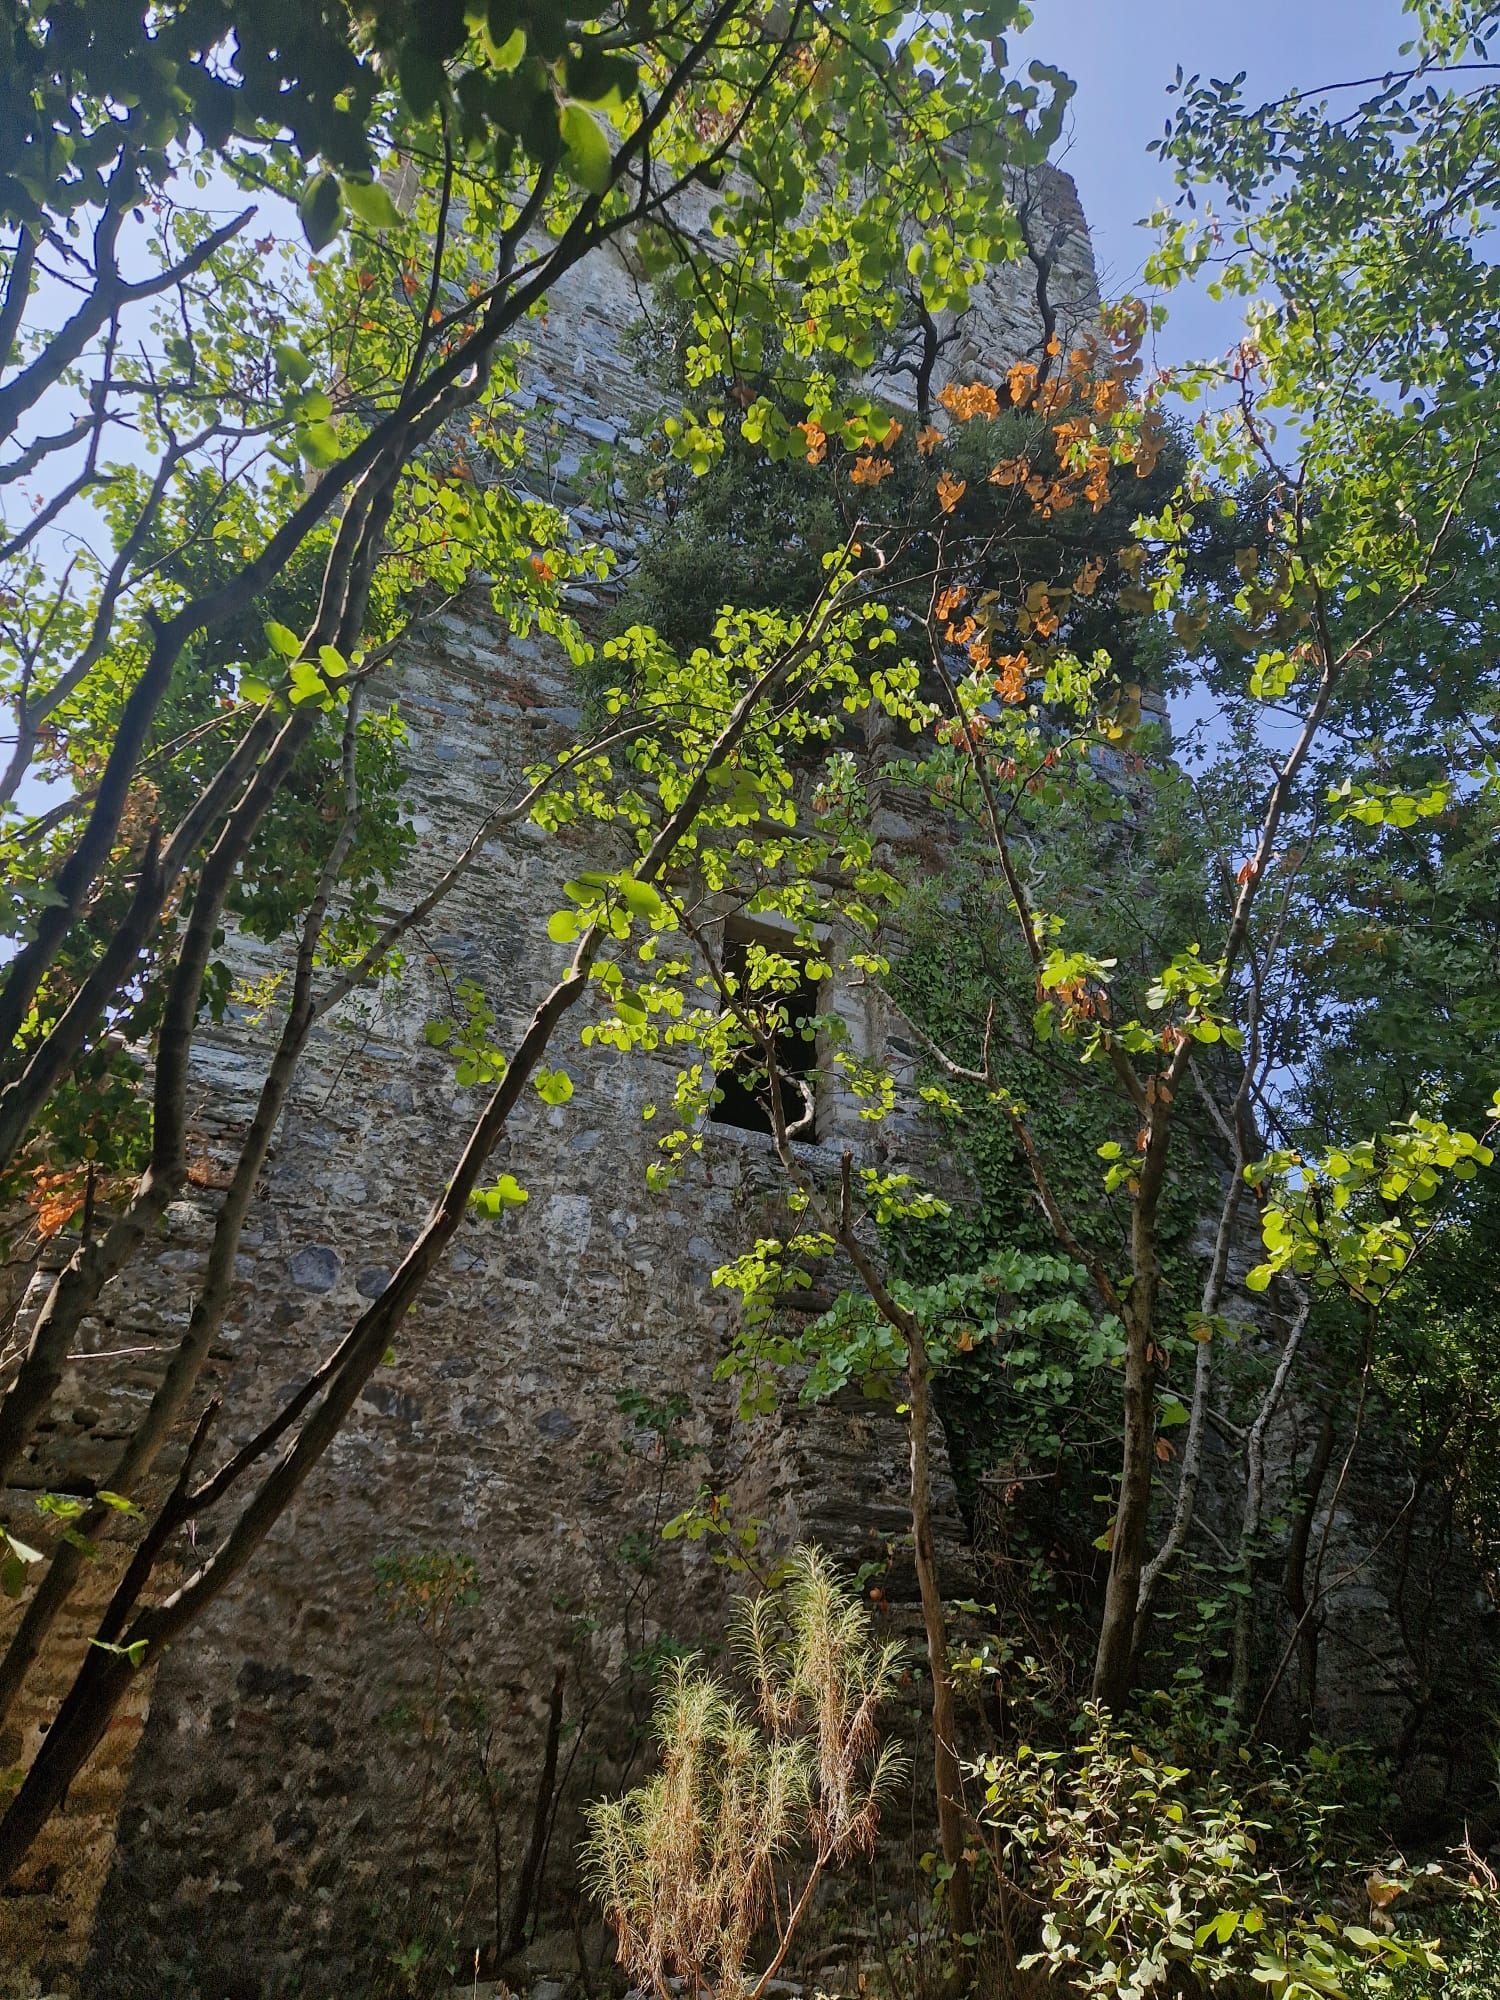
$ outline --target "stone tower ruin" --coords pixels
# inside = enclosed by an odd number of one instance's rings
[[[597,1048],[566,1055],[577,1092],[565,1107],[534,1103],[515,1128],[531,1200],[501,1221],[472,1220],[309,1488],[240,1584],[140,1688],[49,1831],[3,1915],[25,1977],[115,1999],[365,1993],[370,1969],[401,1949],[413,1914],[494,1853],[511,1884],[533,1835],[539,1775],[550,1756],[563,1766],[565,1810],[619,1777],[632,1754],[619,1688],[663,1633],[690,1644],[720,1627],[726,1582],[710,1537],[677,1540],[647,1586],[640,1549],[701,1488],[728,1496],[735,1521],[760,1521],[768,1548],[811,1539],[855,1564],[900,1538],[905,1522],[907,1437],[893,1410],[852,1400],[745,1424],[716,1372],[733,1320],[711,1271],[755,1236],[757,1210],[777,1181],[769,1135],[715,1124],[693,1173],[665,1199],[645,1188],[654,1137],[640,1116],[670,1066]],[[542,928],[567,879],[595,862],[586,835],[544,836],[525,821],[502,832],[435,919],[401,979],[323,1024],[284,1119],[212,1372],[248,1436],[363,1302],[379,1293],[439,1184],[472,1104],[422,1030],[465,977],[484,989],[502,1042],[523,1023],[561,957]],[[450,611],[392,664],[386,685],[404,720],[420,893],[521,776],[575,739],[582,718],[574,671],[558,645],[508,633],[482,601]],[[180,1332],[211,1231],[217,1188],[255,1101],[265,1030],[245,1006],[199,1037],[193,1181],[148,1272],[108,1291],[19,1494],[106,1469],[124,1427],[87,1365],[88,1351],[140,1349],[120,1394],[150,1393],[153,1347]],[[643,308],[628,254],[609,247],[572,273],[528,332],[521,397],[543,442],[525,479],[595,539],[611,527],[586,501],[585,460],[602,446],[630,450],[662,397],[625,337]],[[443,1718],[448,1765],[432,1771],[433,1647],[410,1609],[428,1580],[459,1590],[454,1670],[483,1695],[489,1804],[453,1776],[464,1727]],[[944,352],[939,381],[1004,367],[1039,342],[1035,271],[1024,262],[996,272]],[[1071,180],[1047,168],[1031,194],[1052,259],[1052,299],[1075,325],[1095,306],[1093,254]],[[813,1156],[872,1149],[871,1131],[830,1080],[821,1082]],[[102,1575],[53,1638],[57,1669],[40,1697],[64,1686],[108,1588]],[[884,1048],[877,1001],[835,993],[857,1047]],[[882,801],[877,832],[894,851],[916,836],[910,800]],[[920,1121],[901,1114],[879,1129],[883,1158],[921,1151]],[[538,1908],[571,1865],[561,1823],[535,1890]],[[247,982],[276,969],[274,955],[242,938],[234,947]],[[447,1845],[437,1828],[458,1787],[466,1832]],[[21,1755],[47,1721],[40,1701],[19,1718]],[[580,594],[573,606],[586,628],[608,605]]]

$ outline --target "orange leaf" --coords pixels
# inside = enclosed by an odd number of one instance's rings
[[[807,441],[808,449],[806,455],[807,463],[815,465],[824,461],[827,448],[827,436],[822,427],[810,419],[800,423],[798,427],[803,433]]]
[[[988,385],[976,382],[965,386],[950,384],[938,393],[938,401],[960,421],[968,421],[977,417],[993,418],[998,415],[999,403],[996,391]]]
[[[1159,1462],[1169,1462],[1174,1456],[1174,1448],[1168,1439],[1159,1436],[1155,1442],[1155,1455]]]
[[[939,478],[937,486],[937,497],[942,511],[948,513],[953,511],[966,490],[966,480],[954,479],[951,475],[945,474]]]
[[[942,441],[943,433],[934,426],[928,424],[919,432],[915,441],[918,453],[924,456],[929,455]]]
[[[1027,672],[1029,663],[1025,653],[1016,653],[1002,658],[996,663],[999,671],[994,682],[995,693],[1003,700],[1012,704],[1020,703],[1025,697]]]

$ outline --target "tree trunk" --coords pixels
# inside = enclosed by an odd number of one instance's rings
[[[1151,1288],[1139,1275],[1127,1302],[1122,1467],[1119,1496],[1111,1544],[1111,1562],[1095,1660],[1092,1690],[1095,1699],[1117,1712],[1127,1704],[1132,1682],[1136,1627],[1154,1471],[1154,1357],[1151,1338]]]
[[[1297,1357],[1311,1309],[1309,1300],[1301,1299],[1271,1383],[1252,1424],[1246,1446],[1246,1491],[1237,1556],[1237,1576],[1243,1587],[1237,1606],[1233,1640],[1229,1720],[1236,1737],[1243,1734],[1248,1718],[1255,1638],[1255,1582],[1257,1550],[1264,1514],[1266,1440]]]
[[[1284,1580],[1284,1598],[1295,1622],[1299,1668],[1297,1748],[1302,1750],[1310,1739],[1317,1692],[1318,1652],[1317,1620],[1311,1613],[1306,1587],[1306,1569],[1314,1515],[1332,1460],[1335,1441],[1334,1411],[1331,1404],[1325,1413],[1300,1497],[1300,1507],[1290,1540]]]
[[[950,1871],[947,1888],[951,1929],[958,1940],[973,1934],[974,1926],[972,1892],[966,1848],[961,1769],[956,1750],[955,1708],[947,1655],[946,1615],[936,1565],[929,1438],[932,1410],[929,1363],[920,1330],[913,1325],[907,1329],[911,1438],[911,1506],[915,1566],[921,1598],[932,1687],[933,1758],[940,1843],[945,1863]]]

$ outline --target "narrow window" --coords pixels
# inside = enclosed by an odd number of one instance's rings
[[[816,1138],[814,1122],[803,1123],[816,1105],[817,1051],[815,1036],[806,1032],[806,1024],[819,1013],[818,984],[799,968],[799,980],[794,990],[752,992],[749,985],[749,951],[754,945],[795,958],[786,941],[772,933],[726,931],[723,966],[753,1007],[778,1010],[783,1017],[774,1042],[783,1125],[798,1128],[797,1137],[804,1142]],[[772,1133],[769,1074],[756,1049],[746,1046],[731,1068],[716,1073],[715,1086],[722,1095],[710,1114],[713,1122],[749,1131]]]

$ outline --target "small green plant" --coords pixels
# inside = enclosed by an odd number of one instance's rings
[[[720,2000],[755,2000],[778,1969],[825,1870],[872,1846],[883,1802],[900,1769],[900,1757],[880,1741],[879,1714],[898,1684],[900,1646],[873,1641],[866,1611],[817,1550],[799,1549],[780,1588],[747,1601],[733,1638],[753,1695],[753,1710],[689,1658],[667,1663],[654,1712],[661,1768],[645,1785],[589,1808],[585,1864],[588,1880],[618,1937],[618,1958],[630,1974],[667,2000],[676,1977],[695,1998],[708,1986]],[[753,1978],[745,1970],[757,1932],[769,1915],[777,1940],[767,1966]],[[800,1882],[779,1879],[796,1852]]]
[[[1485,1867],[1481,1876],[1471,1875],[1459,1900],[1443,1911],[1440,1925],[1446,1970],[1438,1991],[1442,2000],[1490,2000],[1500,1989],[1500,1887],[1492,1871]],[[1417,1967],[1398,1972],[1391,1981],[1391,2000],[1433,2000],[1434,1988]]]
[[[1444,1969],[1432,1940],[1396,1931],[1394,1920],[1370,1902],[1371,1922],[1350,1920],[1338,1907],[1341,1872],[1325,1826],[1328,1814],[1283,1770],[1197,1773],[1167,1760],[1121,1732],[1097,1705],[1087,1708],[1088,1734],[1070,1751],[1018,1749],[989,1758],[980,1767],[994,1865],[1035,1919],[1037,1946],[1019,1963],[1065,1979],[1069,1991],[1129,2000],[1158,1996],[1262,1994],[1269,2000],[1344,2000],[1427,1990],[1421,1979]]]

